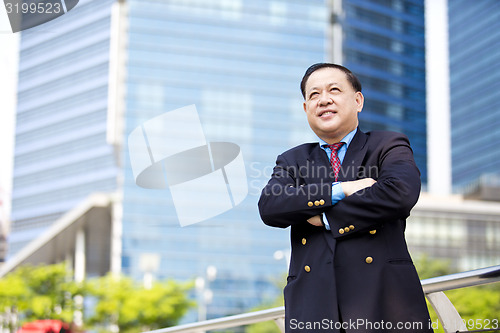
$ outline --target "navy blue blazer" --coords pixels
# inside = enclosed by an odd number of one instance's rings
[[[338,332],[341,326],[346,332],[431,332],[429,315],[420,281],[408,251],[404,235],[406,220],[420,193],[420,173],[414,161],[413,154],[407,137],[399,133],[376,131],[365,133],[358,130],[345,154],[338,181],[347,181],[370,177],[377,181],[374,185],[343,199],[333,206],[331,202],[331,185],[333,181],[333,172],[326,154],[317,143],[304,144],[291,149],[278,156],[271,179],[263,190],[258,204],[262,220],[269,226],[284,228],[291,226],[291,259],[287,284],[284,290],[286,317],[286,332]],[[332,230],[310,225],[306,219],[324,212]]]

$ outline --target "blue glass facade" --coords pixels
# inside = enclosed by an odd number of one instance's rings
[[[14,254],[43,231],[56,219],[79,203],[91,193],[98,191],[110,191],[116,189],[116,170],[111,148],[106,145],[107,86],[109,42],[110,0],[83,1],[77,9],[60,18],[22,33],[20,45],[20,55],[12,203],[12,225],[9,240],[9,257]]]
[[[448,3],[449,19],[450,82],[452,152],[452,180],[455,190],[460,190],[465,186],[477,180],[483,174],[497,173],[500,168],[500,150],[497,145],[500,140],[500,133],[497,129],[500,125],[500,72],[498,64],[500,60],[500,2],[493,0],[471,2],[462,0],[453,0]]]
[[[267,181],[277,155],[291,146],[312,139],[306,124],[299,87],[299,83],[304,70],[312,63],[323,60],[325,56],[326,7],[323,1],[202,1],[138,1],[130,1],[127,79],[126,136],[143,122],[165,112],[192,104],[196,104],[207,140],[233,142],[240,146],[245,161],[250,195],[236,208],[215,218],[181,229],[169,191],[141,189],[135,184],[130,167],[127,146],[123,147],[125,171],[123,237],[123,272],[141,279],[140,261],[142,252],[152,252],[160,256],[161,264],[156,276],[185,279],[203,275],[209,265],[217,267],[217,278],[209,285],[215,294],[208,312],[208,317],[239,313],[259,304],[266,298],[271,300],[281,292],[274,287],[275,278],[286,273],[286,262],[273,259],[274,251],[289,249],[288,231],[267,228],[261,221],[256,208],[261,189]]]
[[[425,51],[424,18],[424,1],[414,0],[343,0],[343,4],[345,16],[343,24],[344,36],[344,65],[357,74],[362,84],[365,97],[365,107],[360,116],[360,128],[364,130],[391,130],[404,133],[410,138],[416,162],[422,174],[422,182],[427,183],[426,134]]]
[[[241,312],[281,294],[274,282],[286,272],[286,262],[274,260],[273,253],[289,248],[288,231],[265,227],[257,212],[257,201],[261,190],[269,178],[277,155],[292,146],[315,139],[307,125],[299,85],[303,73],[310,64],[328,59],[329,1],[268,0],[128,0],[128,23],[124,87],[125,91],[124,129],[118,164],[111,146],[106,143],[106,124],[109,66],[111,0],[81,0],[77,8],[58,19],[22,34],[12,233],[10,240],[11,255],[59,217],[94,191],[118,191],[123,194],[122,272],[138,279],[144,278],[141,262],[145,255],[155,255],[161,260],[154,277],[185,280],[204,275],[208,265],[217,267],[217,277],[210,285],[215,297],[208,310],[208,318]],[[364,1],[344,0],[344,64],[359,75],[364,86],[366,105],[361,118],[362,130],[385,129],[401,131],[409,135],[425,182],[425,82],[423,20],[423,5],[421,1]],[[132,131],[146,121],[164,113],[191,104],[196,104],[207,140],[233,142],[240,146],[246,166],[249,195],[242,203],[232,210],[204,222],[181,228],[169,190],[142,189],[135,184],[128,153],[127,138]]]

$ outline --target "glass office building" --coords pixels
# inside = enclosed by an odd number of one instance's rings
[[[20,55],[12,202],[11,231],[9,238],[9,256],[17,252],[30,241],[37,237],[58,218],[78,204],[91,193],[98,191],[112,191],[116,189],[116,168],[111,147],[106,144],[106,119],[108,80],[110,9],[111,0],[82,1],[76,12],[72,11],[60,18],[22,33],[20,45]]]
[[[15,155],[12,232],[9,240],[11,256],[55,221],[93,192],[119,192],[123,198],[121,271],[139,280],[151,272],[158,279],[168,278],[186,280],[204,276],[208,267],[217,267],[216,278],[208,285],[215,295],[208,309],[208,318],[245,311],[281,294],[275,283],[287,270],[288,231],[265,227],[258,216],[257,201],[261,190],[269,177],[277,155],[294,145],[315,139],[306,123],[299,83],[304,71],[310,64],[331,59],[330,32],[332,23],[339,23],[343,30],[342,51],[343,63],[359,75],[364,85],[366,104],[361,123],[362,130],[385,129],[405,132],[409,136],[425,181],[425,102],[423,4],[418,1],[343,1],[342,15],[332,15],[330,2],[319,0],[304,1],[224,0],[139,0],[119,1],[121,10],[112,9],[114,1],[81,0],[78,6],[63,17],[22,34]],[[146,189],[136,186],[129,155],[128,136],[143,123],[167,112],[191,104],[196,105],[207,141],[231,142],[239,145],[245,163],[249,196],[232,210],[197,224],[180,227],[170,191]],[[144,270],[148,260],[155,262],[151,271]],[[285,254],[284,259],[276,260],[274,254],[278,251]],[[122,106],[110,113],[110,104]]]
[[[130,165],[127,143],[123,145],[124,186],[123,245],[122,268],[125,273],[141,279],[141,253],[150,253],[161,258],[156,276],[183,279],[204,276],[208,266],[217,267],[217,277],[209,284],[215,295],[208,312],[209,317],[241,312],[259,304],[263,299],[279,295],[272,281],[286,273],[286,261],[274,259],[273,252],[288,249],[288,231],[269,228],[261,222],[257,209],[257,200],[278,154],[292,145],[312,139],[305,120],[299,88],[300,78],[307,65],[325,58],[325,6],[323,1],[296,2],[256,1],[138,1],[128,1],[128,26],[125,131],[125,136],[144,122],[168,111],[192,104],[196,105],[207,141],[231,142],[239,145],[245,162],[249,189],[249,196],[234,209],[207,221],[181,228],[169,191],[141,189],[135,184]],[[193,201],[193,209],[197,209],[197,203]]]
[[[498,146],[500,135],[498,128],[500,124],[500,72],[498,64],[500,60],[500,2],[493,0],[475,1],[472,6],[469,1],[461,0],[454,0],[448,2],[449,20],[450,80],[452,152],[452,179],[455,190],[460,191],[466,186],[477,181],[482,175],[497,174],[500,167],[500,150]],[[493,181],[485,179],[487,184]]]
[[[380,0],[343,0],[344,19],[343,28],[345,36],[343,50],[344,64],[359,76],[365,97],[364,111],[360,115],[360,127],[364,130],[390,130],[405,133],[409,138],[413,149],[416,162],[421,172],[422,183],[427,183],[426,139],[425,46],[424,23],[424,1]]]

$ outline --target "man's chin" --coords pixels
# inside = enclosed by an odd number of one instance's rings
[[[328,143],[333,143],[337,142],[343,138],[343,136],[339,138],[338,139],[339,136],[337,132],[333,130],[326,130],[328,131],[322,130],[324,131],[315,131],[315,134],[321,139]],[[339,139],[336,141],[334,140]]]
[[[341,131],[338,126],[335,126],[331,125],[329,126],[322,126],[318,127],[317,131],[315,131],[318,136],[320,136],[320,134],[323,136],[330,137],[334,137],[338,135]]]

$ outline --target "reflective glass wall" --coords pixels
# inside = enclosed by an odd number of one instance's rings
[[[362,84],[365,97],[365,107],[360,116],[360,127],[364,130],[389,130],[405,133],[409,138],[413,149],[416,162],[422,174],[421,178],[423,183],[427,183],[426,134],[425,52],[424,17],[424,0],[345,0],[342,1],[345,17],[343,25],[344,31],[344,64],[358,75]]]
[[[111,0],[88,1],[83,1],[73,10],[58,19],[25,31],[21,35],[16,129],[11,232],[8,239],[9,243],[8,254],[10,258],[30,241],[37,237],[58,218],[81,202],[91,193],[99,191],[107,192],[116,189],[116,169],[111,148],[106,143],[110,8]]]
[[[282,284],[286,273],[290,231],[266,227],[259,218],[257,203],[261,190],[270,176],[277,155],[295,145],[314,139],[306,121],[299,84],[304,71],[311,63],[323,61],[326,56],[327,7],[324,1],[213,1],[175,0],[149,1],[129,1],[129,30],[126,92],[127,90],[125,137],[147,120],[192,103],[196,106],[206,140],[212,142],[230,142],[239,145],[245,164],[248,195],[243,202],[230,211],[190,226],[180,227],[171,192],[167,189],[154,190],[140,188],[135,183],[126,144],[123,149],[123,163],[125,167],[122,271],[139,279],[144,276],[143,262],[152,255],[160,262],[153,274],[158,278],[192,279],[205,276],[207,267],[216,267],[216,277],[208,286],[214,296],[208,308],[208,318],[246,311],[266,301],[272,301],[282,293],[276,283]],[[212,199],[192,196],[192,210],[204,209],[201,201]],[[210,203],[215,206],[224,204],[222,198]],[[172,144],[166,136],[164,146]]]
[[[500,168],[500,150],[497,145],[500,140],[500,132],[497,128],[500,124],[500,72],[498,64],[500,60],[500,2],[493,0],[475,1],[472,6],[469,1],[459,0],[453,0],[448,3],[449,9],[450,89],[451,111],[452,147],[452,179],[455,190],[460,191],[466,186],[478,180],[480,176],[498,172]],[[491,185],[492,181],[485,177],[486,183]]]

